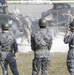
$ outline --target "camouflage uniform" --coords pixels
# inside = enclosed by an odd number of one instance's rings
[[[0,38],[0,63],[2,68],[3,74],[4,75],[8,75],[8,69],[7,68],[9,63],[9,65],[11,70],[13,74],[14,75],[20,75],[18,73],[15,57],[14,59],[14,55],[18,50],[17,44],[15,39],[12,33],[8,31],[5,31],[1,33]]]
[[[74,32],[69,33],[71,34],[66,34],[64,37],[64,41],[66,44],[69,43],[69,49],[67,57],[67,65],[68,71],[69,71],[71,75],[74,75]]]
[[[34,59],[32,63],[33,68],[32,71],[32,75],[38,75],[40,68],[41,65],[41,75],[47,75],[49,64],[50,60],[49,57],[50,53],[49,53],[51,48],[52,42],[52,36],[51,36],[49,31],[48,33],[48,29],[44,28],[42,30],[41,28],[38,32],[32,33],[31,38],[31,47],[34,52]]]

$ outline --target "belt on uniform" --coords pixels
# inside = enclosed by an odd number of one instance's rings
[[[10,52],[10,50],[0,50],[6,52]]]
[[[40,50],[49,49],[47,47],[43,47],[36,50]]]

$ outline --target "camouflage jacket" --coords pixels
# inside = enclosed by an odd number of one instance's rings
[[[52,37],[49,31],[47,30],[49,29],[40,29],[40,30],[34,33],[32,33],[31,38],[31,47],[35,54],[35,56],[41,58],[45,57],[49,57],[49,52],[51,48],[52,44]]]
[[[4,31],[6,32],[2,32],[0,35],[0,50],[10,50],[12,52],[16,53],[18,50],[18,48],[15,37],[14,36],[10,31]]]
[[[74,32],[69,34],[67,35],[66,33],[64,37],[64,42],[65,44],[69,44],[69,49],[74,48]]]

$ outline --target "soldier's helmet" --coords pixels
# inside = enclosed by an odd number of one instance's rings
[[[69,28],[72,29],[74,29],[74,22],[73,20],[70,24]]]
[[[47,22],[45,18],[41,18],[40,20],[39,18],[39,26],[42,27],[46,27],[46,24]]]
[[[9,29],[9,25],[7,23],[3,23],[1,27],[3,31],[4,30],[8,30]]]

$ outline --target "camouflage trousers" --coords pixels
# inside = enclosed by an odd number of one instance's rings
[[[1,58],[0,60],[1,68],[2,66],[3,75],[8,75],[8,63],[13,74],[14,75],[19,75],[17,68],[16,60],[15,59],[13,55],[13,53],[9,53],[6,57],[7,58]]]
[[[32,68],[33,66],[32,71],[32,75],[38,75],[40,68],[41,66],[41,75],[47,75],[48,73],[49,61],[48,59],[44,58],[34,58],[33,62],[32,63]]]
[[[68,51],[67,60],[67,68],[70,74],[73,75],[74,75],[74,50],[70,50]]]

